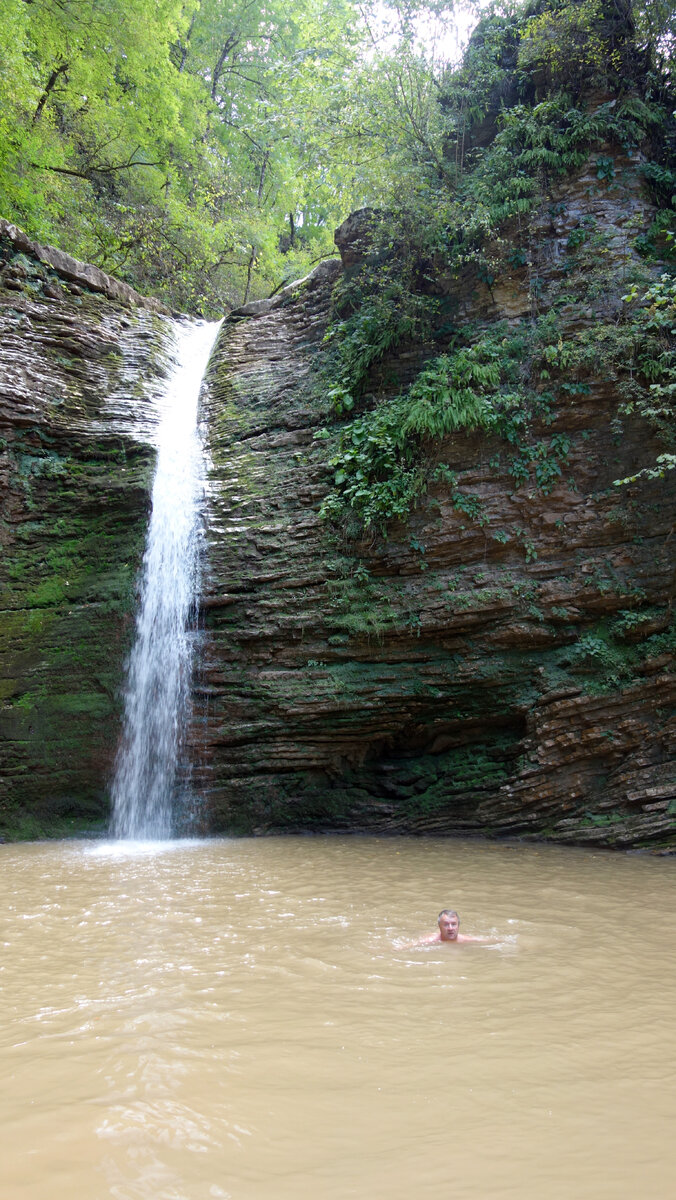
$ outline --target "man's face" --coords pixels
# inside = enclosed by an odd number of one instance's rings
[[[441,941],[455,940],[457,939],[459,927],[459,920],[457,914],[442,914],[438,921],[440,933]]]

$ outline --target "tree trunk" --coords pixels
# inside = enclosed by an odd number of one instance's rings
[[[245,291],[243,300],[243,304],[247,303],[249,298],[253,268],[255,263],[256,255],[256,250],[254,245],[252,243],[251,252],[247,267],[247,278]]]
[[[39,120],[45,105],[60,76],[68,70],[69,62],[64,62],[57,66],[52,72],[37,106],[32,121],[32,125],[35,125]]]

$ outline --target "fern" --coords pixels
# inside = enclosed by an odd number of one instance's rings
[[[408,394],[408,412],[403,425],[404,434],[415,434],[424,438],[439,438],[460,429],[471,430],[489,427],[493,417],[492,409],[483,392],[497,388],[500,381],[500,369],[497,363],[480,361],[480,352],[473,348],[459,351],[453,356],[441,356],[421,372]]]
[[[490,397],[500,385],[502,371],[493,344],[488,341],[436,358],[425,367],[407,392],[381,404],[346,424],[338,435],[335,451],[328,461],[334,471],[334,487],[322,506],[321,516],[337,521],[350,509],[365,528],[376,526],[384,533],[388,522],[394,519],[405,519],[418,498],[426,489],[428,480],[422,446],[425,441],[436,440],[460,430],[470,431],[491,426],[497,420]],[[331,435],[322,430],[320,437],[326,441]]]

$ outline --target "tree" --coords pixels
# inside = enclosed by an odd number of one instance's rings
[[[621,0],[558,0],[489,6],[461,69],[448,73],[430,31],[452,20],[452,7],[441,0],[175,0],[4,0],[0,45],[0,208],[38,238],[53,241],[181,307],[217,311],[246,297],[265,294],[332,250],[332,230],[352,208],[367,205],[443,206],[458,186],[469,154],[475,153],[481,113],[495,121],[507,99],[500,90],[514,65],[504,58],[514,52],[515,22],[532,13],[529,29],[521,40],[522,72],[532,74],[527,55],[552,74],[563,23],[571,30],[582,74],[600,58],[594,49],[596,10],[630,18],[662,88],[671,75],[674,43],[674,7],[665,0],[650,5]]]

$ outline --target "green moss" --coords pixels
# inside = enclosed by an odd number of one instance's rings
[[[6,842],[19,842],[49,839],[59,839],[99,836],[104,836],[107,831],[107,818],[103,816],[69,816],[57,817],[50,815],[39,817],[32,813],[22,813],[2,821],[2,834]]]
[[[328,628],[346,634],[352,638],[364,638],[382,641],[387,631],[395,627],[399,619],[387,587],[351,574],[348,578],[329,580],[327,584],[328,601],[326,608],[326,623]]]
[[[651,659],[676,652],[676,619],[672,615],[667,629],[657,633],[648,632],[657,614],[667,615],[668,610],[651,607],[643,613],[639,610],[624,612],[615,620],[605,618],[583,632],[573,644],[555,655],[549,667],[577,676],[585,690],[593,694],[606,692],[621,686],[629,686],[642,677],[643,666]],[[647,626],[647,631],[641,636],[642,626]]]
[[[113,709],[110,698],[99,693],[85,692],[81,691],[75,694],[52,694],[49,699],[49,707],[57,715],[64,715],[87,714],[99,718],[109,717]]]
[[[593,813],[589,812],[579,821],[580,827],[604,827],[611,826],[617,823],[626,821],[626,813],[615,812]]]
[[[12,696],[16,692],[18,685],[18,680],[10,678],[0,678],[0,703]]]
[[[0,786],[0,829],[9,836],[42,836],[53,828],[71,832],[105,816],[107,805],[102,786],[111,764],[119,727],[119,694],[131,633],[136,579],[144,545],[153,457],[151,450],[106,437],[89,440],[74,438],[37,428],[19,433],[7,449],[10,490],[25,519],[14,524],[5,534],[6,552],[0,570],[0,656],[4,683],[0,692],[0,737],[3,741],[3,790]],[[59,826],[59,806],[67,797],[68,823]],[[25,823],[30,813],[39,824]]]
[[[57,577],[43,580],[35,589],[25,592],[24,603],[29,607],[48,607],[60,604],[67,598],[68,590],[67,581]]]

